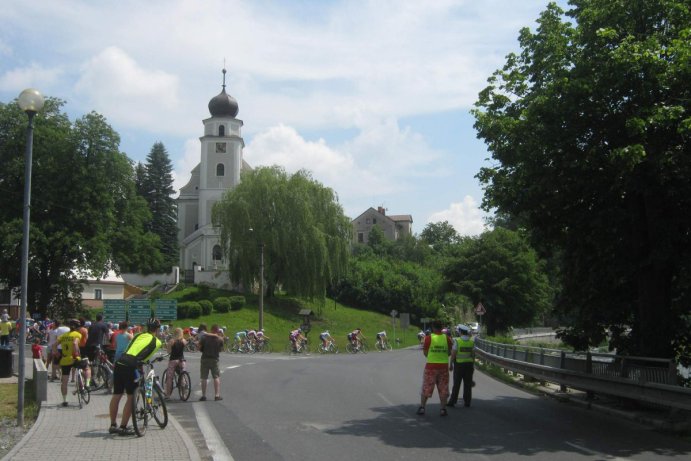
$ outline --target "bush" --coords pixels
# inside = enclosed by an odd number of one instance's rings
[[[202,313],[202,307],[199,302],[190,302],[189,304],[188,317],[192,319],[194,319],[199,318]]]
[[[220,297],[215,299],[213,303],[214,309],[216,312],[221,313],[228,313],[231,308],[231,300],[227,297]]]
[[[233,296],[229,298],[230,302],[230,309],[233,310],[238,310],[244,306],[246,302],[246,300],[244,296]]]
[[[205,300],[201,300],[198,302],[201,307],[202,313],[202,315],[211,315],[213,306],[212,302],[207,299],[203,299]]]
[[[178,309],[177,313],[178,315],[178,319],[190,318],[190,308],[192,304],[198,304],[193,302],[188,301],[186,302],[179,302],[178,305]]]

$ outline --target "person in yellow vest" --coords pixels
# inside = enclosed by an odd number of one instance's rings
[[[449,393],[449,377],[448,362],[453,344],[451,338],[441,332],[442,324],[438,320],[432,323],[432,331],[431,335],[427,336],[423,345],[423,353],[427,359],[423,375],[423,380],[420,405],[417,411],[417,415],[425,415],[426,401],[432,396],[435,386],[437,388],[440,400],[441,407],[440,412],[441,416],[447,416],[446,404]]]
[[[456,338],[452,349],[449,370],[453,372],[453,385],[450,398],[447,407],[454,407],[457,402],[461,383],[463,383],[463,399],[465,407],[470,407],[472,395],[473,378],[474,368],[474,342],[470,334],[470,327],[464,325],[460,325],[456,328],[461,337]]]
[[[157,334],[160,327],[160,320],[152,318],[147,321],[147,332],[138,333],[130,342],[127,348],[115,364],[113,380],[113,394],[109,407],[110,423],[109,433],[124,436],[134,435],[134,431],[127,425],[132,414],[133,394],[137,386],[137,376],[140,363],[150,360],[157,350],[161,348],[162,342],[158,339]],[[117,422],[120,399],[125,391],[127,395],[126,402],[122,415],[121,424],[118,429]]]
[[[81,335],[78,330],[80,327],[80,322],[76,319],[70,319],[68,323],[70,331],[59,336],[53,346],[53,353],[58,354],[58,344],[61,348],[61,353],[59,361],[62,370],[61,389],[63,400],[62,406],[68,406],[67,399],[67,387],[71,369],[81,360],[79,347],[79,343],[81,339]]]

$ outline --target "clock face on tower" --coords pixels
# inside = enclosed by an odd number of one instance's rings
[[[215,146],[216,146],[216,153],[226,153],[226,143],[222,142],[217,142]]]

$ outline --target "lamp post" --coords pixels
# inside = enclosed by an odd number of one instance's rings
[[[18,105],[28,116],[27,138],[25,156],[24,195],[23,210],[23,233],[21,267],[21,292],[20,327],[18,342],[19,355],[18,360],[18,387],[17,426],[24,426],[24,417],[25,353],[27,302],[28,266],[30,217],[31,186],[32,164],[33,138],[33,118],[43,108],[44,98],[38,90],[29,88],[22,91],[18,98]]]

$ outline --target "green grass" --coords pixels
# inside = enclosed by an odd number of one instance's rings
[[[308,336],[312,342],[317,339],[320,332],[328,329],[339,345],[344,345],[347,333],[358,327],[363,330],[363,335],[373,344],[377,332],[385,330],[392,342],[394,338],[391,317],[387,315],[345,306],[328,299],[323,305],[305,300],[286,296],[277,296],[264,299],[264,324],[265,334],[271,338],[275,347],[287,341],[289,331],[300,326],[303,320],[297,313],[304,308],[311,309],[313,313],[311,317],[311,330]],[[176,327],[197,326],[201,323],[206,323],[209,328],[213,324],[225,326],[230,334],[245,329],[258,327],[258,302],[257,295],[245,295],[247,302],[246,307],[223,314],[215,313],[195,319],[184,319],[171,322]],[[204,299],[212,300],[220,296],[230,296],[238,294],[221,290],[207,289],[208,297],[201,297],[198,287],[188,287],[162,297],[168,299],[177,299],[181,301]],[[418,344],[416,335],[419,329],[410,326],[404,333],[396,326],[396,337],[401,339],[400,347]]]
[[[0,384],[0,420],[9,419],[17,419],[18,384]],[[38,413],[38,406],[36,402],[32,380],[27,380],[25,386],[25,408],[24,417],[26,425],[31,425],[36,418]]]

